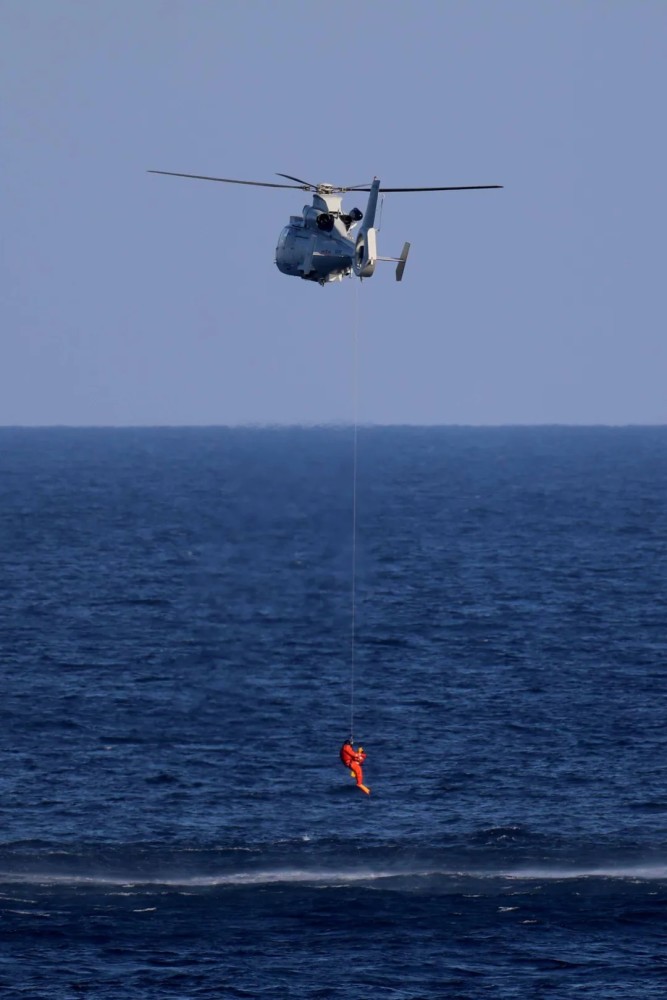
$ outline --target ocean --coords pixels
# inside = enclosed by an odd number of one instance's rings
[[[352,637],[352,428],[0,429],[0,747],[0,996],[28,1000],[206,1000],[214,998],[321,1000],[541,1000],[658,1000],[667,991],[667,428],[477,428],[359,427],[354,623]],[[359,792],[337,755],[351,729],[368,754],[363,773],[372,794]]]

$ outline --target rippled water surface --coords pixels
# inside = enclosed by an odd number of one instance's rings
[[[208,998],[461,998],[662,998],[667,988],[667,725],[667,428],[359,429],[355,670],[351,670],[352,430],[278,429],[0,430],[0,748],[0,995],[30,1000]],[[366,749],[369,798],[357,791],[336,755],[351,726]]]

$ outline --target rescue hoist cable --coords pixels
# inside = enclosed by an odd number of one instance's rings
[[[352,743],[354,732],[354,714],[356,651],[356,569],[357,503],[358,447],[358,341],[359,315],[359,290],[357,282],[354,282],[355,290],[355,297],[353,313],[352,349],[353,437],[352,503],[352,546],[351,569],[351,614],[350,647],[350,741]]]

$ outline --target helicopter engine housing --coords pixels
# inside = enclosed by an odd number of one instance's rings
[[[334,229],[335,217],[331,212],[324,212],[313,206],[305,206],[303,214],[304,222],[307,228],[316,228],[322,232],[330,232]]]
[[[335,219],[331,213],[321,213],[317,216],[316,223],[319,229],[324,232],[331,232],[334,226]]]

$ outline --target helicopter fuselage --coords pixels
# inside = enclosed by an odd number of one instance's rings
[[[353,209],[349,216],[342,212],[340,195],[320,192],[314,194],[312,204],[304,206],[302,216],[290,216],[290,223],[281,230],[276,249],[275,264],[282,273],[321,283],[338,280],[352,273],[355,250],[355,239],[351,232],[363,216],[359,209]]]

